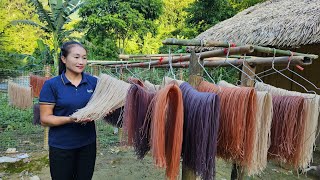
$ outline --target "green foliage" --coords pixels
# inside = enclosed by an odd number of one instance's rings
[[[30,109],[22,110],[9,106],[7,97],[5,95],[1,94],[0,101],[0,127],[5,131],[14,130],[25,127],[29,127],[29,126],[32,122],[33,112],[31,108]]]
[[[186,10],[188,13],[188,17],[186,18],[186,22],[190,28],[195,28],[198,33],[200,33],[208,29],[219,22],[229,18],[233,16],[236,12],[235,11],[232,7],[227,0],[198,0],[200,1],[195,1],[192,5],[187,8]]]
[[[123,53],[126,48],[129,39],[138,37],[137,42],[143,42],[143,36],[149,32],[156,34],[156,27],[152,20],[158,18],[162,10],[162,5],[161,1],[157,0],[136,1],[108,0],[110,1],[100,0],[89,0],[84,7],[80,8],[79,14],[82,20],[78,26],[86,31],[86,39],[96,46],[104,45],[105,41],[109,39],[114,41],[118,50],[111,52],[113,54],[105,53],[112,57],[119,53]]]
[[[35,22],[39,22],[37,15],[36,16],[34,12],[34,8],[30,5],[26,3],[26,0],[1,0],[0,7],[0,21],[1,19],[0,28],[0,49],[6,52],[15,53],[32,54],[37,45],[36,41],[40,36],[44,36],[45,33],[39,28],[34,27],[26,25],[21,25],[11,26],[10,23],[12,21],[22,19],[27,19],[31,20]]]
[[[239,12],[258,3],[260,3],[265,1],[267,0],[228,0],[229,2],[236,11]]]
[[[54,66],[56,70],[58,69],[58,56],[59,51],[58,50],[63,41],[67,40],[70,35],[74,32],[74,29],[65,29],[65,25],[72,21],[71,20],[70,16],[80,8],[82,4],[82,0],[48,0],[48,8],[45,7],[41,1],[37,0],[28,0],[34,7],[39,19],[41,23],[35,22],[29,19],[23,19],[12,21],[11,22],[13,25],[20,24],[30,25],[41,29],[49,34],[48,39],[52,40],[53,48],[53,52]]]

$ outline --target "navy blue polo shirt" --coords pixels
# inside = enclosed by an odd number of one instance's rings
[[[83,108],[87,104],[91,97],[95,89],[98,79],[85,73],[82,73],[82,79],[80,83],[77,87],[72,84],[66,77],[64,72],[60,75],[50,79],[45,82],[40,93],[39,102],[41,104],[54,104],[53,115],[58,116],[69,116],[79,109]],[[77,148],[93,143],[96,139],[96,135],[95,126],[94,122],[84,124],[80,123],[71,123],[65,124],[60,126],[50,127],[49,134],[49,145],[53,147],[64,149],[72,149]]]

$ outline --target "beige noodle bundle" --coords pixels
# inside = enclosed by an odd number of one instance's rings
[[[284,89],[273,87],[273,86],[262,83],[256,83],[256,85],[255,86],[257,90],[262,91],[266,91],[270,92],[273,96],[300,96],[304,98],[304,111],[303,119],[305,119],[305,125],[303,133],[302,141],[300,145],[301,146],[299,154],[300,154],[298,164],[298,168],[304,169],[309,166],[312,159],[313,153],[313,147],[315,143],[317,132],[318,121],[319,111],[319,104],[320,96],[311,94],[297,92],[293,91],[289,91]]]
[[[256,136],[254,146],[252,162],[250,166],[248,168],[248,174],[249,176],[257,174],[259,174],[267,167],[267,163],[268,151],[270,144],[270,140],[271,126],[273,114],[272,97],[269,92],[263,91],[259,92],[257,92],[257,114],[256,120],[257,118],[256,125]]]
[[[113,111],[123,106],[124,106],[126,97],[130,84],[123,81],[117,79],[105,74],[101,74],[98,80],[96,88],[90,100],[84,108],[80,109],[70,116],[74,117],[78,119],[83,119],[90,118],[93,120],[97,120],[103,117]]]
[[[15,107],[21,108],[22,109],[31,108],[33,105],[33,98],[32,91],[31,87],[22,86],[16,83],[12,82],[8,82],[8,88],[9,104]]]
[[[147,80],[145,81],[144,82],[145,88],[152,91],[156,91],[160,90],[161,86],[160,88],[160,85],[155,85],[150,82]]]
[[[172,81],[176,82],[179,86],[185,81],[180,80],[176,80],[169,77],[165,76],[163,80],[163,84],[162,82],[163,85],[167,85],[171,83]]]
[[[248,174],[249,176],[257,174],[260,174],[267,166],[268,149],[270,145],[270,135],[271,125],[273,113],[272,99],[271,94],[266,91],[260,91],[258,92],[257,93],[257,102],[256,117],[255,134],[252,160],[249,164],[247,168]],[[217,84],[220,86],[227,87],[237,87],[225,81],[219,81]]]

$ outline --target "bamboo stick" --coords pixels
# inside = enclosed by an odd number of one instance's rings
[[[204,47],[225,47],[225,48],[229,47],[229,43],[227,42],[215,41],[210,40],[208,41],[194,40],[196,39],[189,40],[181,39],[169,38],[165,40],[164,39],[163,44],[168,45],[175,45],[194,46],[200,46],[202,45]],[[274,53],[274,49],[277,55],[286,55],[290,56],[292,52],[293,54],[291,55],[296,56],[303,56],[308,57],[312,59],[317,59],[318,57],[318,55],[311,54],[307,54],[289,51],[290,50],[283,50],[265,47],[256,45],[251,45],[253,46],[255,51],[259,52],[268,53]],[[241,46],[243,45],[239,44],[230,43],[232,45]]]
[[[219,66],[223,67],[228,66],[231,64],[236,65],[240,65],[244,63],[242,62],[247,62],[248,64],[252,66],[259,65],[269,65],[273,62],[273,58],[261,58],[257,57],[257,58],[246,59],[245,61],[242,59],[237,59],[233,58],[228,60],[229,61],[225,61],[225,58],[218,58],[206,60],[206,58],[203,62],[205,63],[203,65],[206,67],[215,67]],[[301,56],[295,56],[291,58],[290,63],[291,66],[296,65],[300,65],[304,66],[312,64],[312,60],[308,58],[305,61],[305,58]],[[288,57],[286,56],[284,57],[275,57],[274,62],[275,64],[284,65],[288,64]],[[172,67],[177,68],[188,68],[189,66],[189,62],[177,62],[179,63],[174,63],[173,62]],[[162,68],[169,68],[168,64],[164,64],[162,65],[155,65],[151,67]],[[149,66],[147,65],[142,65],[144,66],[139,66],[139,68],[149,68]],[[106,65],[109,67],[116,67],[117,65],[118,64],[115,64],[111,65]]]
[[[169,58],[164,58],[161,60],[153,61],[149,62],[145,62],[129,64],[117,65],[114,67],[124,67],[122,66],[129,67],[138,67],[159,65],[164,64],[168,64],[169,62]],[[253,52],[253,47],[251,46],[241,46],[237,47],[234,47],[230,48],[229,53],[229,55],[238,54],[243,54]],[[201,55],[201,58],[206,58],[218,56],[225,56],[225,51],[223,50],[214,50],[212,51],[208,51],[196,54],[197,56]],[[174,63],[187,61],[190,59],[190,55],[185,55],[187,56],[173,57],[171,62]]]
[[[45,150],[49,150],[48,141],[49,132],[49,128],[50,127],[46,126],[44,128],[44,136],[43,147]],[[50,70],[51,69],[50,65],[45,65],[44,68],[45,73],[45,77],[50,77],[50,73],[51,75]]]
[[[156,57],[171,56],[175,56],[188,55],[188,53],[174,53],[170,54],[148,54],[142,55],[144,54],[138,55],[133,55],[119,54],[119,59],[125,59],[140,58],[145,58]]]

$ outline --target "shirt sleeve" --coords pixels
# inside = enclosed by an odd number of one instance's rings
[[[46,80],[40,92],[39,101],[40,104],[55,104],[56,102],[56,95],[54,89],[52,85],[53,84],[49,82],[51,81]]]

